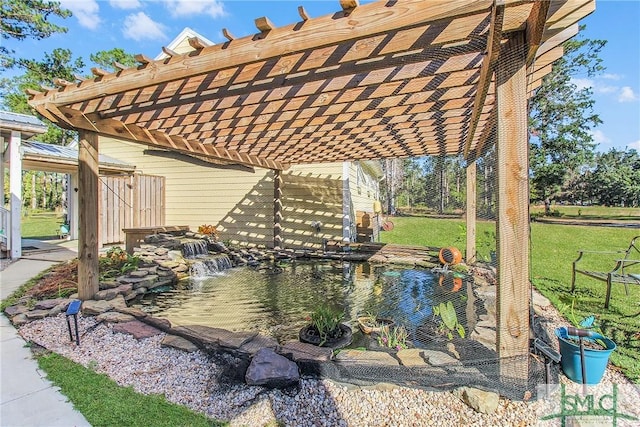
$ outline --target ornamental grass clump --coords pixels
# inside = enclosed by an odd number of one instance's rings
[[[320,340],[319,346],[323,346],[327,341],[328,339],[337,338],[340,332],[340,325],[344,317],[344,312],[326,305],[321,305],[311,314],[310,319],[313,325],[317,330]]]

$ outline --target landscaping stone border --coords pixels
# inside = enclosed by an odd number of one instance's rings
[[[415,257],[408,256],[406,248],[397,253],[380,251],[380,245],[363,245],[361,252],[326,252],[307,250],[269,250],[265,248],[230,249],[207,236],[187,232],[181,235],[162,233],[146,236],[144,244],[134,249],[134,256],[141,258],[138,269],[114,279],[101,281],[94,299],[82,302],[82,315],[96,316],[99,322],[112,323],[114,332],[128,333],[139,339],[165,332],[164,345],[192,352],[198,348],[210,353],[225,353],[239,360],[236,366],[250,372],[250,383],[284,387],[297,381],[291,373],[291,366],[282,362],[281,357],[296,363],[300,372],[324,375],[342,380],[348,377],[347,370],[362,369],[388,369],[391,377],[393,370],[402,367],[429,371],[432,376],[468,375],[473,368],[465,368],[460,361],[445,352],[419,349],[407,349],[392,353],[349,349],[341,351],[335,357],[332,349],[294,341],[279,344],[275,339],[253,332],[236,332],[199,325],[173,327],[168,320],[154,317],[138,309],[129,307],[126,303],[161,286],[175,286],[179,280],[189,274],[189,260],[184,258],[181,249],[185,241],[204,240],[209,252],[227,255],[232,266],[251,265],[255,267],[276,268],[275,262],[282,259],[299,259],[324,258],[357,261],[392,262],[418,266],[434,265],[426,261],[424,252]],[[39,301],[32,306],[32,300],[26,297],[6,309],[5,313],[16,326],[49,316],[56,316],[64,311],[76,296]],[[488,268],[475,271],[475,276],[485,288],[495,283],[495,270]],[[256,354],[262,355],[258,363],[262,369],[251,369]],[[282,366],[287,372],[277,372],[276,366]],[[481,374],[476,368],[474,374]],[[373,383],[363,379],[363,383]]]

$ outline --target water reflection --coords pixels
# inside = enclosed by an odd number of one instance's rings
[[[356,318],[366,313],[374,313],[381,317],[390,318],[408,330],[415,346],[423,347],[420,330],[434,318],[432,307],[443,301],[452,300],[461,324],[465,325],[469,315],[477,318],[477,310],[467,306],[469,289],[465,285],[460,291],[445,281],[441,282],[430,270],[393,267],[363,263],[353,263],[338,261],[308,262],[292,261],[285,264],[279,264],[280,268],[259,270],[249,267],[234,268],[205,279],[187,279],[180,283],[176,290],[156,295],[148,295],[136,305],[158,317],[168,318],[174,325],[199,324],[236,331],[254,331],[273,336],[281,342],[297,338],[298,332],[307,322],[306,317],[319,305],[328,304],[343,308],[345,313],[345,322],[357,330]]]

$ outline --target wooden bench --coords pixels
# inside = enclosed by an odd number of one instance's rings
[[[578,258],[573,262],[572,273],[572,284],[571,291],[575,291],[576,273],[579,273],[600,281],[605,282],[607,286],[605,304],[605,308],[608,308],[611,294],[611,287],[613,283],[623,284],[627,295],[629,295],[629,285],[640,285],[640,272],[632,273],[628,267],[640,265],[640,236],[636,236],[631,241],[630,245],[626,250],[612,251],[593,251],[579,250]],[[589,254],[603,256],[610,256],[615,265],[611,270],[606,272],[589,270],[578,265],[585,254]],[[639,259],[631,259],[632,255]],[[617,255],[617,260],[613,255]]]
[[[133,250],[135,246],[144,241],[145,236],[160,233],[169,233],[181,231],[189,231],[189,226],[150,226],[148,227],[126,228],[122,230],[125,234],[125,240],[126,250],[129,254],[133,254]]]

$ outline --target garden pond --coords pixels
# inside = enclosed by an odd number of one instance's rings
[[[353,329],[353,341],[349,348],[369,347],[370,338],[358,331],[357,317],[369,314],[394,320],[396,326],[403,326],[409,334],[407,343],[410,347],[427,348],[469,336],[480,316],[486,313],[483,302],[475,295],[473,281],[436,273],[431,270],[398,266],[334,260],[318,260],[312,261],[286,260],[267,265],[228,268],[224,258],[193,265],[191,276],[179,282],[176,288],[146,295],[133,305],[157,317],[169,319],[174,326],[202,325],[236,331],[253,331],[272,336],[280,342],[297,339],[300,329],[309,323],[310,314],[319,306],[328,305],[344,311],[344,322]]]

